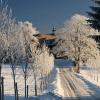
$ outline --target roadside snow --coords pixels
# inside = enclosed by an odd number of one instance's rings
[[[51,92],[52,93],[60,95],[58,96],[63,96],[64,92],[62,86],[61,85],[61,81],[59,73],[60,75],[60,73],[58,68],[54,68],[51,73],[49,82],[47,90],[47,92]]]
[[[90,97],[94,97],[96,99],[94,100],[99,100],[100,98],[100,86],[98,86],[96,82],[92,80],[87,76],[87,77],[83,74],[78,74],[76,75],[80,81],[80,83],[84,86],[82,87],[86,88],[86,91],[92,96]]]
[[[12,71],[9,65],[2,65],[2,75],[4,78],[4,86],[5,100],[13,100],[14,94],[13,82]],[[19,95],[22,99],[24,96],[24,82],[22,69],[18,68],[16,70],[16,81],[18,84]],[[34,83],[33,78],[31,74],[31,73],[30,71],[29,78],[27,80],[27,85],[29,85],[29,94],[30,92],[29,96],[32,96],[34,92],[33,89],[34,91],[33,83],[34,85],[33,81]],[[11,99],[5,99],[7,98],[13,98]]]
[[[61,86],[60,78],[59,73],[59,69],[57,68],[53,68],[53,69],[50,74],[50,77],[48,86],[47,90],[44,91],[44,93],[36,97],[33,97],[34,93],[34,86],[33,88],[34,84],[33,86],[34,83],[33,78],[31,74],[30,72],[30,74],[28,80],[27,78],[27,83],[29,86],[29,97],[32,97],[28,100],[37,100],[38,97],[39,99],[40,100],[62,100],[58,98],[62,97],[60,96],[63,95],[63,90]],[[3,69],[2,70],[2,75],[4,78],[4,82],[5,90],[4,88],[5,92],[5,100],[14,100],[14,95],[13,82],[12,73],[11,69],[9,65],[2,65]],[[24,96],[24,84],[22,70],[18,68],[17,70],[16,68],[16,81],[18,82],[19,96],[19,100],[23,100],[25,99]]]
[[[94,71],[91,71],[91,69],[81,69],[80,71],[80,75],[90,82],[96,85],[96,86],[100,86],[100,73],[97,74],[95,71],[94,70],[95,73],[92,72]],[[97,76],[98,74],[98,81],[97,80]]]

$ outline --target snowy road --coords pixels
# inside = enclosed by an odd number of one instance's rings
[[[61,68],[60,67],[59,72],[61,79],[61,84],[64,91],[64,97],[65,99],[63,100],[100,100],[100,98],[97,98],[94,96],[95,94],[94,95],[92,94],[91,93],[87,87],[83,84],[83,80],[80,80],[82,79],[76,76],[78,75],[76,75],[68,69],[64,68],[66,69],[63,68]]]

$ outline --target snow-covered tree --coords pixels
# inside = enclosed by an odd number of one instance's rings
[[[46,88],[48,76],[50,73],[54,65],[54,58],[52,54],[50,54],[49,50],[45,44],[43,45],[41,45],[37,46],[35,50],[33,50],[32,54],[33,52],[33,60],[32,67],[33,73],[35,84],[34,83],[35,87],[34,85],[35,91],[35,95],[37,95],[38,91],[37,93],[38,87],[40,87],[42,91],[45,87]]]
[[[56,34],[58,38],[57,42],[58,40],[58,42],[57,46],[54,49],[54,51],[62,51],[65,53],[63,54],[74,60],[75,61],[76,71],[79,72],[80,67],[80,63],[85,63],[87,62],[89,58],[91,58],[95,59],[98,54],[99,56],[99,50],[97,49],[97,45],[95,41],[92,39],[90,37],[91,34],[98,33],[95,30],[91,29],[89,25],[88,25],[86,21],[87,19],[86,17],[78,15],[74,15],[76,16],[73,16],[70,20],[65,23],[64,28],[60,29],[58,32],[58,34]]]
[[[27,21],[25,22],[20,22],[18,23],[20,31],[19,34],[19,40],[21,44],[22,51],[21,54],[22,52],[21,56],[22,54],[20,61],[21,66],[23,73],[24,80],[25,92],[25,99],[26,97],[26,93],[27,93],[26,89],[27,85],[27,81],[29,74],[28,76],[29,72],[29,67],[30,59],[32,59],[31,48],[32,44],[31,46],[31,40],[36,38],[33,37],[33,34],[38,34],[38,32],[35,27],[32,26],[32,23],[31,23]]]
[[[11,30],[13,30],[15,24],[15,20],[16,19],[12,18],[12,12],[10,8],[9,10],[7,5],[5,5],[2,1],[1,3],[0,6],[1,4],[0,9],[0,81],[1,79],[1,71],[2,67],[1,64],[5,62],[3,61],[7,59],[9,54],[8,53],[8,42],[9,44],[8,39],[8,34],[12,32]],[[0,95],[1,93],[1,81],[0,83]]]
[[[41,71],[40,75],[41,74],[42,81],[41,79],[41,85],[40,83],[41,87],[40,85],[41,90],[43,90],[47,88],[47,87],[49,76],[50,73],[53,68],[54,64],[54,58],[52,54],[50,54],[50,52],[47,46],[44,44],[41,48],[41,53],[38,58],[39,62],[40,66],[41,64],[40,71],[41,69],[40,73]]]
[[[8,40],[7,38],[8,44],[7,56],[8,62],[9,63],[12,73],[12,75],[14,83],[14,91],[16,94],[16,85],[15,87],[16,81],[16,73],[17,65],[19,62],[19,58],[21,58],[21,47],[20,42],[18,38],[19,38],[18,33],[19,32],[18,29],[17,24],[15,25],[17,26],[12,28],[14,29],[10,31],[14,31],[9,34],[8,35]],[[15,97],[16,99],[16,95],[15,93]]]

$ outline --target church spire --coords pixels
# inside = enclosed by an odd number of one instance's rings
[[[53,25],[52,34],[55,34],[56,29]]]

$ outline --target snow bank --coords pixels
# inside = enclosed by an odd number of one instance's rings
[[[80,74],[80,75],[86,79],[90,82],[96,85],[96,86],[100,86],[100,73],[97,74],[95,71],[95,69],[91,69],[91,66],[90,68],[88,67],[87,69],[83,68],[85,69],[81,69]],[[97,75],[98,77],[98,82],[97,79]],[[95,73],[94,74],[94,72],[95,72]]]
[[[93,80],[92,80],[87,76],[84,74],[80,74],[78,75],[77,75],[80,80],[80,84],[81,82],[84,88],[85,87],[87,91],[91,97],[95,98],[95,100],[99,100],[100,98],[100,83],[98,84]]]
[[[61,85],[61,83],[60,79],[61,81],[60,77],[59,73],[60,75],[59,70],[58,68],[54,68],[51,73],[49,82],[48,87],[46,92],[50,92],[56,94],[60,95],[58,96],[63,96],[64,92]]]
[[[12,71],[9,65],[2,65],[2,75],[4,78],[4,87],[5,85],[4,89],[5,95],[5,100],[13,100],[14,94],[13,82]],[[16,81],[18,84],[19,95],[22,99],[24,96],[24,82],[22,69],[18,68],[16,70]],[[29,85],[29,94],[30,92],[29,96],[32,96],[34,92],[33,90],[34,90],[33,86],[34,82],[33,77],[30,71],[29,77],[30,76],[27,80],[27,85]],[[8,98],[13,98],[11,99],[6,99]]]

